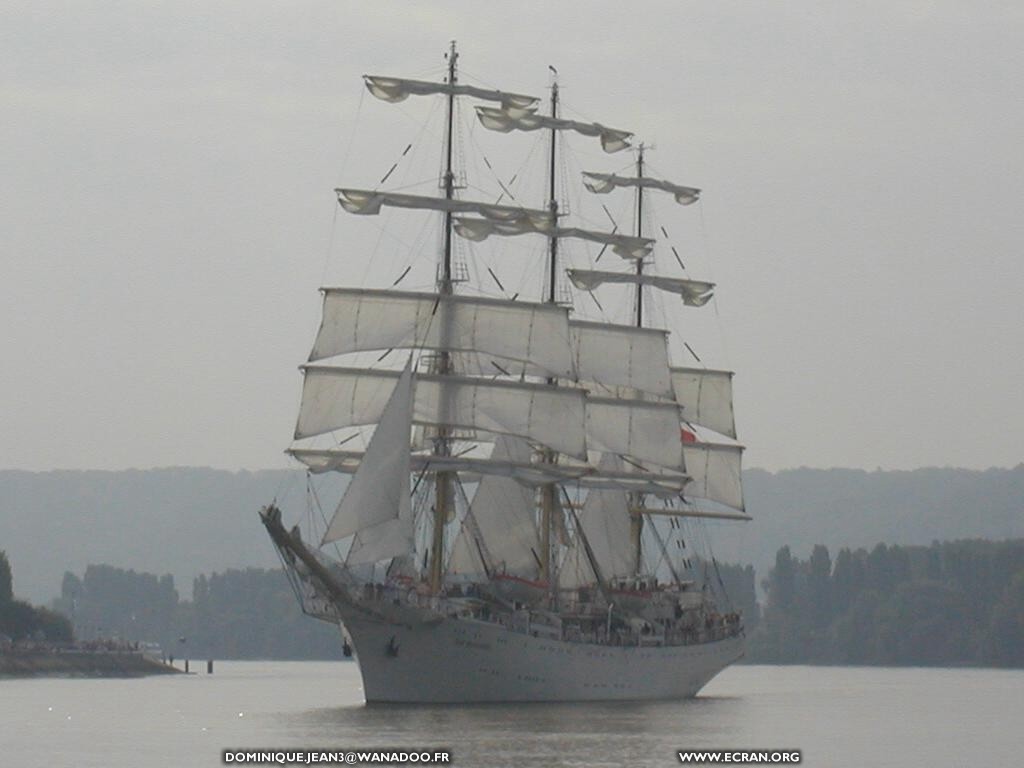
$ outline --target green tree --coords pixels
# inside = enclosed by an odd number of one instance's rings
[[[879,663],[936,665],[959,663],[974,660],[971,634],[970,607],[966,593],[961,589],[939,582],[921,580],[901,583],[884,601],[877,612],[875,661]]]
[[[796,570],[788,544],[777,551],[775,566],[770,578],[769,603],[770,607],[786,615],[794,608],[796,592]]]
[[[813,625],[818,628],[824,627],[832,620],[832,600],[830,579],[832,568],[831,559],[828,550],[824,545],[818,544],[813,548],[807,569],[807,595],[810,618]]]
[[[831,579],[832,583],[831,590],[834,614],[841,616],[849,609],[854,599],[864,586],[864,571],[863,560],[859,553],[853,553],[847,548],[842,548],[837,555]]]
[[[13,580],[11,567],[5,551],[0,550],[0,605],[10,603],[13,599]]]
[[[992,661],[997,664],[1007,666],[1024,667],[1024,568],[1016,573],[992,611],[989,630],[989,654]]]

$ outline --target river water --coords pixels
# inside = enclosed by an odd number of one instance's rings
[[[0,681],[0,766],[123,768],[129,766],[220,766],[224,749],[320,749],[437,747],[450,749],[453,766],[679,766],[676,752],[685,749],[801,749],[805,766],[1024,766],[1024,671],[957,669],[732,666],[720,675],[693,701],[646,703],[447,706],[364,706],[357,666],[351,662],[217,662],[214,675],[199,674],[126,680],[29,679]]]

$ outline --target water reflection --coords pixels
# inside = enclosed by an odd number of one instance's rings
[[[742,699],[723,695],[678,702],[559,703],[423,706],[353,704],[294,713],[286,718],[291,737],[301,735],[308,743],[363,747],[441,747],[451,749],[455,764],[468,766],[504,764],[559,765],[667,765],[678,748],[720,744],[735,732],[735,721],[744,705]]]

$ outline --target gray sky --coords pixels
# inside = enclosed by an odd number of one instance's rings
[[[278,3],[5,2],[0,8],[0,259],[0,360],[0,467],[34,469],[209,465],[228,468],[279,467],[294,424],[303,362],[316,327],[321,282],[388,284],[400,262],[365,224],[335,213],[334,185],[373,186],[416,133],[430,106],[414,98],[397,107],[363,96],[362,73],[434,76],[450,38],[459,39],[464,74],[507,90],[546,95],[549,62],[559,67],[567,105],[605,124],[627,128],[658,145],[650,160],[662,175],[706,190],[700,207],[664,211],[695,276],[718,281],[717,308],[708,308],[724,342],[721,359],[736,370],[736,412],[750,467],[1012,466],[1020,462],[1024,431],[1022,329],[1024,164],[1021,153],[1024,10],[1018,2],[677,2],[659,3]],[[578,158],[588,169],[619,170],[629,157],[608,158],[583,141]],[[521,160],[534,139],[490,136],[471,135],[491,148],[502,139]],[[418,163],[436,171],[427,133]],[[406,167],[396,179],[422,180]]]

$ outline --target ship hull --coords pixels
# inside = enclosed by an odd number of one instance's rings
[[[744,655],[743,636],[686,646],[628,647],[566,642],[515,632],[494,623],[461,618],[444,618],[431,623],[393,623],[359,615],[346,617],[343,624],[355,647],[367,702],[416,703],[536,702],[680,699],[693,696],[721,670]]]

